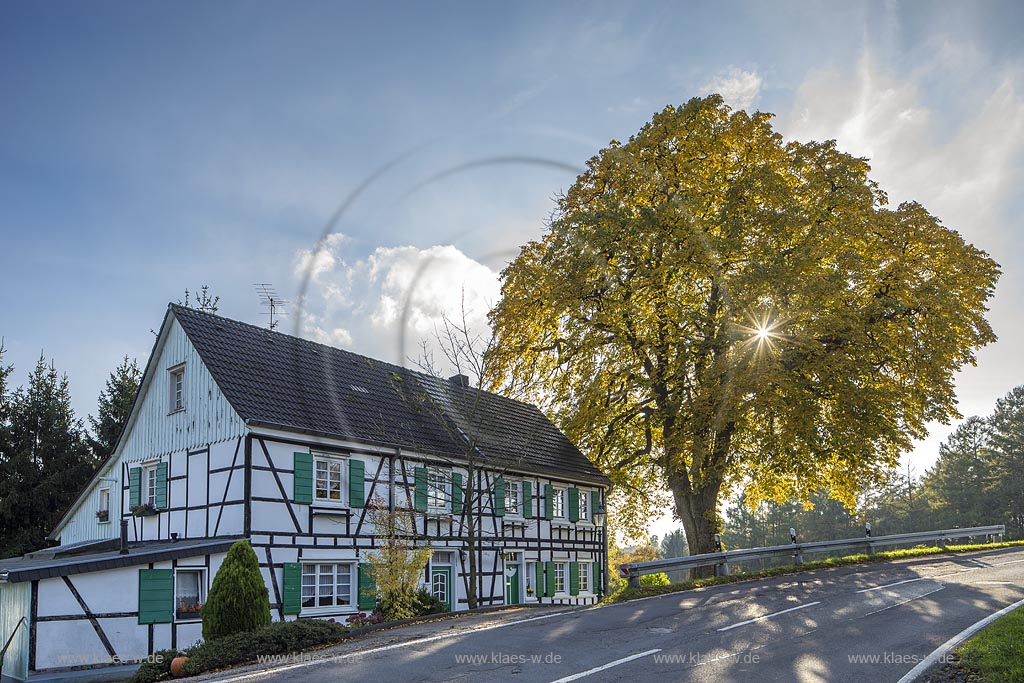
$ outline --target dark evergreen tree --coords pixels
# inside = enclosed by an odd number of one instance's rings
[[[990,419],[992,455],[992,472],[988,503],[994,507],[993,511],[1007,527],[1008,535],[1012,538],[1024,538],[1024,385],[1014,389],[997,402],[994,412]]]
[[[125,356],[116,369],[111,373],[104,390],[99,394],[97,415],[88,417],[92,432],[88,442],[96,458],[102,461],[112,453],[126,424],[140,386],[141,372],[136,361]]]
[[[936,529],[951,526],[972,526],[995,523],[991,501],[986,494],[993,487],[993,452],[991,446],[991,429],[989,421],[979,417],[971,417],[959,426],[940,447],[939,457],[935,464],[926,474],[923,482],[933,499],[933,523]]]
[[[20,554],[47,546],[46,535],[78,494],[97,464],[88,447],[82,422],[75,417],[71,404],[67,374],[59,375],[52,363],[48,365],[42,355],[30,377],[27,388],[19,388],[11,398],[8,438],[9,450],[3,479],[6,489],[2,498],[3,534],[0,544],[5,555]]]
[[[206,602],[202,609],[203,639],[209,641],[242,631],[251,631],[270,623],[271,619],[268,591],[261,575],[257,556],[247,541],[243,540],[233,544],[215,577]]]

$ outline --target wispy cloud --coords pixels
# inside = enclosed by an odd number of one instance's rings
[[[754,106],[758,100],[763,83],[763,77],[755,70],[745,70],[735,66],[731,66],[718,74],[711,80],[701,87],[701,94],[705,95],[717,93],[721,95],[729,105],[735,108],[747,110]]]

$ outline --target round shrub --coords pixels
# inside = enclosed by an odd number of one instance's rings
[[[259,568],[257,556],[247,541],[243,540],[233,544],[215,577],[206,602],[202,610],[203,638],[208,641],[245,631],[252,631],[270,623],[271,617],[268,592]]]

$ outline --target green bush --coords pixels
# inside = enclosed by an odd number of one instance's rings
[[[347,636],[349,630],[337,623],[316,619],[304,619],[288,622],[276,622],[253,631],[239,632],[194,646],[186,651],[189,660],[184,667],[184,674],[191,675],[253,661],[260,655],[281,655],[295,653],[304,649],[339,642]]]
[[[233,544],[215,577],[206,602],[202,608],[203,639],[210,641],[240,632],[252,631],[268,624],[271,620],[268,591],[262,577],[256,555],[247,541],[243,540]]]
[[[642,575],[640,578],[640,586],[665,586],[671,583],[668,577],[665,573]]]
[[[131,680],[132,683],[153,683],[171,678],[170,677],[170,665],[172,660],[179,655],[178,651],[173,649],[156,651],[144,661],[134,674]]]
[[[445,613],[449,611],[448,606],[426,589],[422,588],[415,594],[413,605],[416,616]]]
[[[417,616],[416,607],[416,601],[417,593],[409,590],[400,589],[384,592],[378,605],[377,609],[386,621],[394,621],[411,618]]]

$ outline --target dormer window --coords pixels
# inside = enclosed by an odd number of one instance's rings
[[[169,369],[169,412],[173,413],[179,411],[184,410],[184,387],[185,365],[181,364]]]

